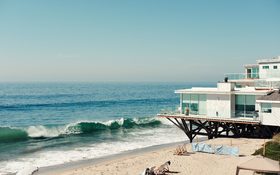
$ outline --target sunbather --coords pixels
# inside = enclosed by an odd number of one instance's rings
[[[154,175],[154,171],[156,167],[154,166],[155,167],[147,168],[146,169],[141,175]]]
[[[169,167],[171,163],[172,162],[168,161],[166,162],[159,167],[154,170],[154,174],[157,175],[163,175],[167,172],[169,171]]]

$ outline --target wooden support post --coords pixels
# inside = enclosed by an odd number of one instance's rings
[[[227,124],[225,124],[226,130],[226,136],[229,136],[229,126],[228,128]]]
[[[217,138],[218,136],[218,123],[216,121],[214,124],[215,129],[214,133],[214,137]]]
[[[246,132],[245,131],[246,125],[241,125],[241,128],[242,132],[241,130],[241,135],[243,136],[247,135],[245,134]]]
[[[183,129],[181,127],[172,120],[170,118],[166,118],[176,126],[181,129]]]
[[[176,119],[178,118],[174,118],[175,120],[178,124],[183,131],[184,129],[184,128],[182,124]]]
[[[192,143],[193,139],[192,135],[193,133],[193,126],[192,128],[193,124],[193,121],[192,120],[188,121],[190,122],[190,143]]]
[[[209,127],[208,128],[208,139],[213,139],[214,131],[214,127],[213,129],[212,124],[210,120],[208,123]]]
[[[184,131],[185,133],[188,137],[191,142],[192,139],[192,134],[191,136],[190,131],[186,122],[184,119],[181,119],[181,121],[184,127]]]
[[[219,121],[204,119],[199,117],[195,118],[184,116],[185,117],[177,116],[164,116],[166,118],[185,133],[192,143],[196,136],[201,135],[208,136],[208,139],[216,138],[221,137],[238,137],[261,138],[272,138],[273,135],[280,132],[280,126],[268,126],[262,125],[258,123],[243,122],[237,121],[231,121],[219,120]]]

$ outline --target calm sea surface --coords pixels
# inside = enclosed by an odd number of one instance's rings
[[[174,90],[184,88],[189,88],[193,86],[213,86],[213,83],[103,83],[2,83],[0,86],[0,174],[4,174],[24,171],[28,168],[40,167],[80,160],[100,157],[149,146],[186,140],[186,136],[167,121],[156,118],[156,114],[163,110],[175,110],[179,104],[179,96],[174,94]]]

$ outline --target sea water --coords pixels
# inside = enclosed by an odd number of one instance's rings
[[[174,94],[174,90],[184,88],[189,88],[193,86],[212,86],[212,83],[102,83],[0,83],[0,174],[19,173],[32,168],[47,166],[88,159],[98,158],[140,148],[186,140],[187,138],[183,133],[166,120],[157,118],[155,115],[163,110],[168,111],[173,111],[177,109],[179,105],[179,96]]]

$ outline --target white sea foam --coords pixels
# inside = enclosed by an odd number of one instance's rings
[[[29,126],[28,128],[24,129],[27,133],[29,137],[35,138],[42,137],[57,137],[61,135],[78,134],[82,133],[81,128],[77,127],[79,124],[84,123],[97,123],[102,124],[106,126],[109,126],[116,122],[118,125],[123,126],[125,119],[121,118],[119,119],[104,121],[97,121],[83,120],[68,124],[69,125],[61,126],[56,126],[48,127],[40,125],[36,126]],[[162,124],[167,125],[172,125],[172,123],[161,118],[135,118],[131,119],[137,124],[146,124],[152,121],[160,121]]]
[[[60,134],[64,132],[64,128],[55,127],[49,128],[45,128],[47,127],[43,126],[39,125],[41,126],[32,126],[28,127],[26,131],[27,131],[29,137],[56,137],[60,135]]]
[[[120,125],[123,125],[124,121],[124,118],[120,118],[120,119],[105,121],[105,122],[100,121],[100,123],[104,124],[108,126],[109,126],[113,123],[116,122]]]
[[[102,143],[98,143],[90,145],[86,147],[81,147],[70,150],[63,150],[43,151],[31,154],[25,157],[20,158],[13,160],[1,162],[0,169],[0,175],[8,172],[13,173],[17,172],[23,174],[21,175],[26,175],[36,169],[36,167],[42,167],[65,163],[67,162],[96,158],[119,153],[126,151],[157,145],[187,140],[183,132],[176,128],[154,128],[152,129],[140,129],[133,132],[127,137],[122,140],[118,141]],[[44,129],[40,128],[41,134],[44,134]],[[35,128],[32,132],[37,130]]]

